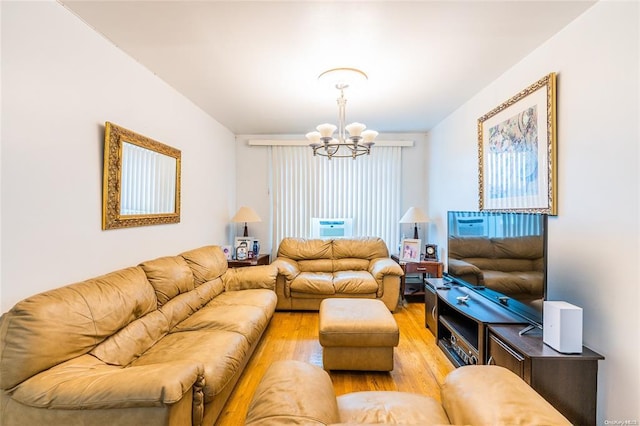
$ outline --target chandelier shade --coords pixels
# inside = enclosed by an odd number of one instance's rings
[[[319,79],[330,81],[341,93],[337,100],[338,108],[338,126],[328,123],[321,124],[316,127],[316,131],[309,132],[305,136],[309,140],[314,156],[318,155],[333,158],[355,158],[361,155],[369,155],[375,139],[379,134],[374,130],[365,130],[367,125],[356,122],[345,125],[346,111],[346,99],[344,95],[344,90],[355,81],[369,79],[363,71],[353,68],[334,68],[320,74]],[[337,137],[333,136],[337,129]]]

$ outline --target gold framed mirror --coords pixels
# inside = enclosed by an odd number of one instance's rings
[[[112,123],[105,122],[102,230],[161,224],[180,223],[180,213],[181,151]]]

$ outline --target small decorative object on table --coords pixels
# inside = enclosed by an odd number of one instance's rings
[[[400,256],[400,261],[409,262],[420,262],[421,250],[421,239],[403,239],[402,242]]]
[[[235,238],[234,249],[235,258],[238,259],[237,255],[238,248],[243,244],[246,249],[246,255],[243,259],[239,259],[240,260],[244,260],[249,258],[249,252],[252,248],[253,244],[253,238],[251,237],[236,236]]]
[[[240,244],[236,249],[236,259],[239,260],[244,260],[248,258],[248,247],[247,243],[244,241],[240,243]]]
[[[233,249],[231,245],[222,245],[221,248],[226,257],[227,260],[231,260],[233,257]]]
[[[433,244],[426,244],[425,251],[425,255],[424,260],[432,260],[436,261],[438,260],[437,249],[437,245]]]

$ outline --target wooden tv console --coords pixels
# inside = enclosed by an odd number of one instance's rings
[[[427,278],[425,284],[430,291],[425,291],[426,306],[433,305],[434,309],[425,309],[425,323],[431,322],[435,316],[435,327],[429,327],[435,335],[439,347],[456,367],[469,364],[493,364],[505,367],[516,373],[574,424],[596,425],[596,403],[598,361],[605,357],[583,346],[582,354],[561,354],[542,342],[542,330],[536,329],[522,335],[518,333],[529,324],[521,318],[499,305],[483,297],[467,287],[448,284],[447,280],[440,278]]]

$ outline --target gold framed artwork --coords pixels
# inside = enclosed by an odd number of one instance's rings
[[[556,106],[556,73],[550,73],[478,119],[479,209],[484,210],[541,213],[552,215],[557,215]]]

